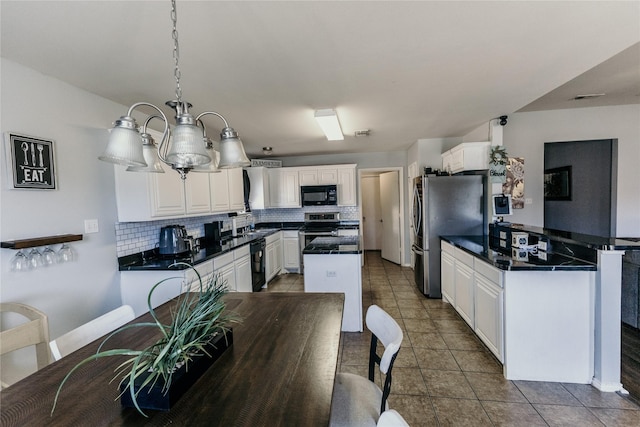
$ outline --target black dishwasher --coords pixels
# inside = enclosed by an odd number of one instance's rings
[[[254,292],[260,291],[265,283],[265,256],[266,240],[263,238],[254,241],[250,243],[251,270],[252,280],[252,288]]]

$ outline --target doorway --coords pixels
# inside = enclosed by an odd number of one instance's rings
[[[361,208],[360,212],[362,228],[361,235],[364,250],[379,250],[383,258],[401,266],[404,252],[404,199],[402,189],[402,168],[359,169],[360,204]]]

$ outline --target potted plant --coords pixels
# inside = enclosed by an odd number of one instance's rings
[[[75,371],[90,361],[111,356],[129,356],[116,370],[116,378],[122,376],[119,384],[122,406],[134,406],[142,415],[146,416],[142,409],[153,409],[168,410],[171,403],[175,402],[197,379],[232,343],[232,331],[229,323],[242,321],[236,313],[225,313],[225,304],[222,297],[227,291],[225,282],[218,276],[213,276],[205,284],[197,271],[191,265],[177,262],[174,266],[185,265],[195,271],[200,285],[200,293],[183,293],[177,299],[170,324],[163,324],[158,318],[151,304],[151,298],[154,290],[168,280],[183,278],[179,277],[167,278],[155,284],[150,291],[148,297],[149,312],[155,322],[128,324],[116,330],[107,336],[99,347],[97,353],[79,362],[64,378],[58,388],[51,413],[53,414],[61,389]],[[113,336],[127,329],[141,327],[154,328],[160,331],[161,339],[141,350],[123,348],[102,350],[106,342]]]

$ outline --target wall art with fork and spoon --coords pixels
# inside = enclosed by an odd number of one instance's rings
[[[39,138],[11,133],[6,133],[5,137],[10,149],[10,157],[7,151],[7,158],[11,158],[11,168],[13,172],[13,189],[56,189],[53,141]]]

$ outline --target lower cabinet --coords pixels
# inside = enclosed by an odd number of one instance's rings
[[[213,275],[219,275],[221,279],[225,281],[229,291],[248,292],[252,292],[251,279],[250,250],[250,245],[245,245],[231,252],[218,256],[213,259]]]
[[[282,232],[278,232],[266,237],[265,260],[265,274],[267,283],[280,273],[283,267],[282,235]]]
[[[455,291],[455,302],[454,306],[462,318],[470,325],[472,329],[475,327],[474,308],[474,285],[473,256],[470,255],[457,248],[455,250],[455,270],[454,275]]]
[[[469,325],[500,362],[504,363],[504,272],[452,245],[442,240],[441,245],[441,284],[443,299],[450,303],[458,313]]]
[[[441,256],[441,290],[443,298],[453,306],[455,307],[455,266],[454,249],[453,245],[443,241],[441,244],[442,251]]]
[[[300,255],[298,230],[283,230],[283,268],[289,271],[300,271]]]
[[[503,336],[504,338],[503,323],[503,307],[504,291],[499,284],[493,282],[476,271],[475,278],[475,332],[500,361],[504,363]]]

